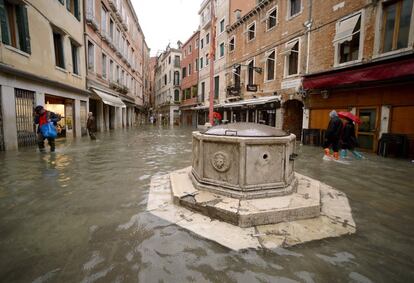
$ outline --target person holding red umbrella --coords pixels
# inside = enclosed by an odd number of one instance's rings
[[[333,109],[329,114],[330,118],[331,118],[327,129],[325,133],[325,139],[323,145],[324,150],[325,152],[325,156],[330,157],[331,157],[330,151],[330,147],[332,147],[334,153],[333,154],[333,158],[337,160],[339,159],[339,145],[340,137],[342,129],[342,122],[338,116],[337,112]]]
[[[355,150],[355,146],[356,148],[358,146],[358,142],[355,134],[355,130],[354,121],[360,121],[359,118],[355,116],[353,116],[359,119],[354,119],[352,119],[347,116],[341,115],[342,112],[339,112],[338,115],[340,118],[341,116],[345,119],[341,140],[341,158],[346,158],[348,149],[357,159],[361,159],[363,158],[362,154]]]
[[[218,112],[213,112],[213,117],[214,125],[219,125],[221,120],[222,120],[222,117],[220,113]]]

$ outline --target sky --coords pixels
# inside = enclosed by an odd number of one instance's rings
[[[202,0],[130,0],[133,4],[146,40],[147,44],[151,50],[151,56],[155,56],[160,51],[164,51],[169,42],[174,47],[179,39],[183,43],[188,40],[199,25],[199,19],[198,12]]]

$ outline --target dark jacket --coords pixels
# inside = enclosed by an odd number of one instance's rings
[[[53,112],[49,111],[46,111],[44,114],[40,115],[36,114],[35,117],[35,121],[34,121],[36,125],[39,125],[38,129],[37,130],[38,134],[40,132],[40,119],[42,115],[46,115],[46,120],[50,120],[56,126],[58,121],[62,120],[61,119],[60,116],[59,116]]]
[[[338,118],[340,117],[334,116],[336,117],[331,118],[330,123],[329,121],[328,127],[325,134],[325,138],[329,140],[339,140],[340,138],[342,127],[342,121]]]
[[[343,130],[342,139],[342,148],[351,150],[356,147],[358,146],[358,144],[355,133],[355,127],[353,123],[353,122],[348,121],[345,125]]]
[[[96,127],[95,126],[95,118],[93,116],[89,116],[91,117],[88,117],[87,124],[87,129],[90,131],[95,131]]]

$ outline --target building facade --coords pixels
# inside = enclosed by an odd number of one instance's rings
[[[181,118],[181,125],[188,126],[196,126],[196,112],[191,109],[198,104],[198,77],[199,55],[199,31],[197,31],[184,43],[181,49],[182,56],[181,67],[182,72],[181,93],[181,102],[180,106]]]
[[[156,69],[155,70],[155,110],[157,121],[162,124],[167,125],[178,125],[180,120],[180,114],[179,109],[181,89],[180,85],[181,81],[181,43],[178,41],[178,48],[171,48],[169,45],[162,54],[158,56]]]
[[[86,125],[88,106],[88,94],[85,88],[85,79],[86,75],[83,30],[83,0],[63,1],[18,1],[0,0],[1,33],[0,56],[0,149],[10,150],[36,144],[36,129],[33,123],[34,114],[33,110],[36,105],[44,105],[46,109],[60,114],[62,118],[58,125],[59,137],[66,138],[80,137],[86,134]]]
[[[305,103],[303,127],[315,130],[324,130],[328,123],[328,112],[333,109],[352,112],[360,117],[362,123],[356,126],[356,134],[361,148],[371,151],[377,151],[380,138],[385,134],[403,134],[409,141],[409,154],[414,157],[414,83],[414,12],[413,1],[353,1],[331,1],[315,2],[312,13],[314,23],[310,33],[309,70],[303,81],[303,85],[307,92]],[[399,147],[406,147],[406,143],[402,142]]]
[[[98,131],[130,126],[143,119],[144,99],[143,64],[146,45],[143,33],[130,0],[85,0],[85,45],[87,57],[87,89],[91,92],[90,111],[95,114]]]

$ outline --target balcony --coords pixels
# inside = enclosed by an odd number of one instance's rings
[[[118,7],[116,5],[115,0],[108,0],[110,7],[114,10],[112,11],[116,11],[114,12],[118,11]]]
[[[127,30],[128,32],[128,27],[126,23],[124,22],[122,22],[122,26],[126,32]]]
[[[94,16],[94,15],[93,11],[87,11],[85,17],[86,15],[86,24],[90,26],[94,31],[98,31],[99,29],[99,25]]]
[[[240,96],[241,92],[241,86],[239,85],[230,85],[232,86],[227,86],[226,91],[227,89],[227,96],[232,97]]]

